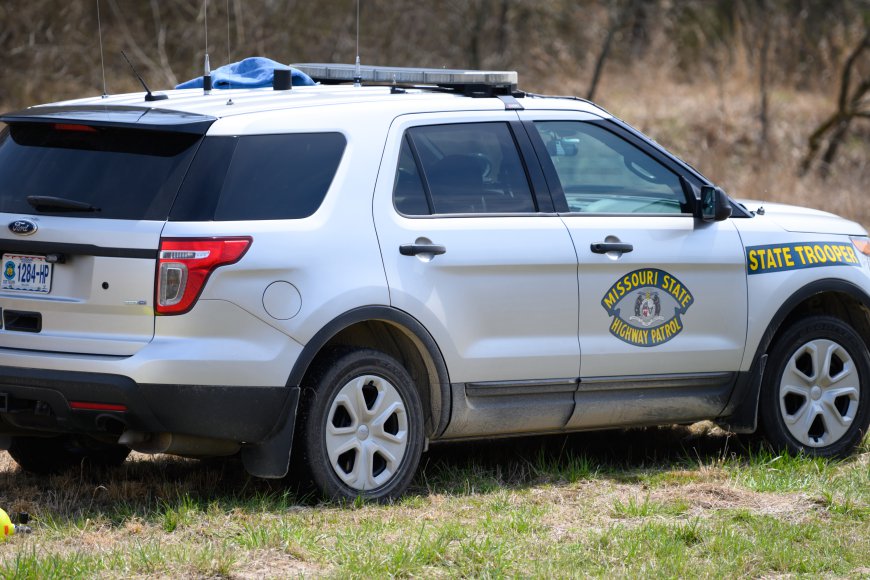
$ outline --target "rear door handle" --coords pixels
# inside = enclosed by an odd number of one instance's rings
[[[399,247],[400,255],[413,256],[420,254],[425,254],[440,255],[446,253],[446,247],[442,245],[430,244],[404,244]]]
[[[593,253],[602,254],[609,252],[629,253],[633,251],[633,244],[623,243],[603,242],[591,243],[590,249]]]

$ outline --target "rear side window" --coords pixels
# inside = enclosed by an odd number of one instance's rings
[[[402,146],[394,188],[394,203],[398,211],[407,215],[448,214],[526,213],[537,211],[526,173],[510,129],[506,123],[467,123],[461,124],[423,126],[409,129]]]
[[[194,134],[57,123],[14,124],[0,135],[0,212],[137,220],[165,220],[201,137]],[[26,198],[52,197],[91,206],[95,211],[61,210],[57,207],[36,209]]]
[[[334,178],[346,146],[346,139],[342,134],[333,132],[244,136],[240,137],[206,137],[185,179],[170,218],[174,221],[211,221],[297,219],[310,216],[319,208]]]

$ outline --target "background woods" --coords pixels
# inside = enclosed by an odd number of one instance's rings
[[[406,0],[361,0],[361,46],[363,60],[369,63],[439,67],[504,68],[522,70],[524,82],[545,89],[566,88],[566,81],[591,93],[596,75],[636,73],[667,76],[681,82],[720,81],[735,74],[766,74],[765,82],[803,90],[827,88],[838,80],[839,68],[866,31],[870,17],[868,0],[549,0],[435,0],[425,3]],[[0,98],[13,104],[44,96],[74,95],[102,89],[96,1],[7,0],[0,9],[0,42],[4,55]],[[322,61],[352,62],[355,55],[355,0],[209,0],[208,18],[210,27],[209,50],[217,65],[258,53],[285,62]],[[137,88],[118,52],[125,48],[152,81],[166,85],[202,73],[204,2],[197,0],[100,0],[109,87],[112,92]]]
[[[521,88],[541,93],[586,95],[671,148],[738,197],[796,202],[839,212],[870,225],[870,211],[863,197],[870,177],[870,51],[870,0],[434,0],[424,3],[408,0],[361,0],[360,52],[364,63],[403,66],[511,69],[520,72]],[[102,93],[96,0],[5,0],[0,7],[0,109]],[[352,62],[355,55],[356,0],[209,0],[209,51],[213,68],[252,55],[264,55],[283,62]],[[141,90],[119,53],[125,50],[152,88],[165,88],[200,74],[205,46],[202,0],[100,0],[107,87],[110,93]]]

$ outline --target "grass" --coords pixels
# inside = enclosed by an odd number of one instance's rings
[[[237,462],[206,463],[163,457],[134,456],[121,467],[107,472],[75,472],[43,479],[19,472],[7,455],[0,455],[0,507],[32,513],[34,533],[0,544],[0,578],[189,576],[196,577],[325,577],[358,578],[409,576],[698,577],[808,575],[865,577],[870,571],[870,439],[847,461],[832,461],[775,455],[762,446],[740,442],[705,423],[691,428],[663,428],[437,446],[427,455],[410,493],[392,505],[321,503],[286,483],[250,479]]]

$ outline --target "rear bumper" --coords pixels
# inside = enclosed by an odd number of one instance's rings
[[[126,429],[147,432],[167,432],[256,444],[267,441],[281,430],[292,429],[300,390],[296,387],[214,386],[172,384],[141,384],[126,376],[110,374],[63,371],[0,366],[0,435],[16,435],[60,433],[117,434]]]

